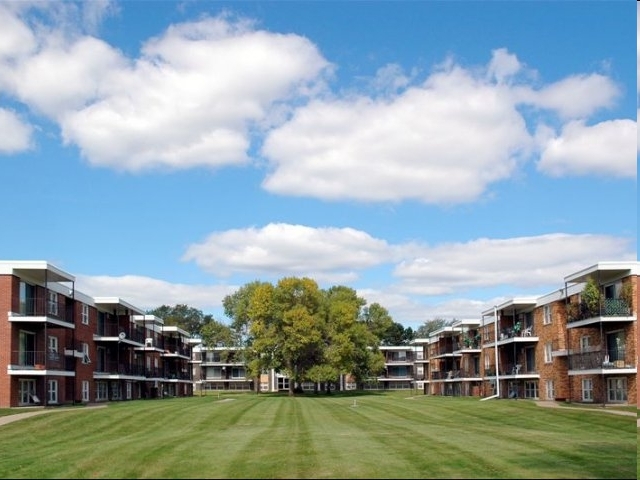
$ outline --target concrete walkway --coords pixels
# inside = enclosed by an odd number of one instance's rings
[[[577,410],[596,411],[600,411],[606,413],[626,416],[630,416],[637,417],[637,414],[633,412],[614,409],[605,407],[600,409],[591,407],[592,408],[570,407],[565,407]],[[558,402],[553,401],[536,401],[536,405],[543,407],[555,408],[559,408]],[[640,417],[637,420],[637,427],[640,428]]]
[[[67,411],[84,411],[99,408],[106,408],[107,404],[99,404],[95,405],[89,405],[82,407],[51,407],[53,408],[36,407],[32,410],[22,412],[10,415],[0,416],[0,426],[15,422],[27,418],[38,415],[49,413]]]

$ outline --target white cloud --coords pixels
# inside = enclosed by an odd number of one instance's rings
[[[615,177],[622,177],[635,178],[637,174],[637,148],[638,130],[635,120],[617,120],[605,121],[592,126],[587,126],[581,121],[572,121],[565,125],[560,136],[548,139],[542,147],[542,152],[537,166],[540,171],[551,176],[603,175]]]
[[[479,239],[464,243],[444,243],[433,247],[414,243],[391,245],[364,232],[346,228],[317,228],[285,224],[270,224],[262,228],[241,229],[214,233],[201,243],[190,246],[183,257],[184,261],[193,261],[204,270],[218,277],[249,273],[271,281],[287,276],[308,276],[325,285],[338,284],[353,286],[371,269],[395,265],[395,275],[399,281],[382,289],[367,288],[362,294],[370,303],[377,301],[402,321],[419,318],[426,319],[436,316],[468,316],[475,305],[482,304],[483,308],[495,304],[496,299],[464,300],[465,292],[499,287],[519,289],[514,295],[548,293],[536,290],[557,287],[566,275],[602,260],[603,250],[612,258],[622,260],[636,260],[635,250],[629,239],[595,234],[574,235],[561,233],[508,239]],[[427,298],[435,299],[446,296],[441,305],[427,305],[422,301]]]
[[[557,113],[563,118],[585,118],[601,109],[611,107],[620,94],[620,89],[611,79],[600,74],[576,74],[544,87],[537,91],[526,89],[517,89],[521,101],[530,103],[537,107],[552,110]]]
[[[411,198],[425,202],[449,204],[473,201],[483,194],[491,183],[508,178],[530,146],[531,138],[508,90],[473,77],[469,72],[456,66],[433,74],[421,85],[410,88],[394,97],[375,100],[364,96],[334,100],[316,100],[297,110],[290,122],[269,133],[265,140],[262,152],[270,161],[273,169],[263,183],[265,189],[274,193],[330,199],[354,199],[366,201],[396,201]]]
[[[14,112],[0,108],[0,131],[3,135],[0,135],[0,154],[13,153],[26,150],[30,147],[31,143],[32,127],[21,120]]]
[[[420,257],[407,259],[399,264],[394,273],[402,283],[397,287],[407,294],[440,295],[459,293],[472,289],[505,286],[513,288],[529,289],[558,284],[566,275],[603,260],[601,252],[607,252],[608,257],[621,260],[636,260],[636,254],[631,240],[607,235],[586,234],[576,235],[558,233],[536,236],[505,239],[491,239],[483,238],[464,243],[442,244],[432,248],[425,248]]]
[[[353,281],[358,277],[357,271],[376,266],[388,260],[392,253],[386,242],[372,237],[364,232],[349,228],[315,228],[299,225],[271,223],[262,228],[254,228],[231,230],[211,234],[202,243],[190,245],[183,256],[183,261],[193,261],[203,269],[215,275],[226,276],[236,273],[250,273],[271,278],[286,276],[308,276],[320,282],[343,283]]]
[[[134,275],[114,276],[91,276],[90,275],[76,275],[76,287],[80,292],[95,297],[103,296],[112,297],[118,297],[138,308],[145,310],[151,310],[163,305],[185,304],[201,310],[205,313],[221,310],[224,297],[235,292],[240,286],[226,285],[195,285],[177,284],[147,277]]]
[[[285,35],[254,30],[250,22],[221,16],[171,26],[159,37],[150,39],[143,47],[141,58],[130,59],[97,38],[70,34],[68,30],[38,30],[37,36],[4,9],[0,13],[8,18],[11,29],[0,36],[0,72],[5,80],[0,85],[21,101],[58,122],[65,144],[75,144],[90,163],[126,171],[138,171],[156,167],[178,169],[200,166],[214,167],[247,163],[251,129],[271,121],[271,107],[288,99],[309,94],[322,85],[322,73],[330,73],[331,67],[311,42],[297,35]],[[84,18],[96,23],[107,10],[102,2],[92,16],[84,7]],[[22,41],[28,47],[15,48]]]

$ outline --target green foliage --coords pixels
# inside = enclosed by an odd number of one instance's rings
[[[344,286],[334,286],[326,290],[321,290],[313,279],[288,277],[282,279],[275,285],[263,282],[255,282],[246,285],[234,294],[224,298],[225,313],[232,318],[234,326],[242,326],[245,332],[245,355],[250,375],[256,377],[260,372],[272,368],[290,377],[290,394],[294,393],[295,385],[305,381],[337,381],[340,373],[351,373],[359,382],[373,374],[378,374],[384,365],[384,360],[377,347],[380,343],[380,337],[396,335],[398,342],[404,342],[407,335],[411,336],[413,332],[394,322],[386,310],[377,303],[366,308],[366,301],[358,296],[355,290]]]
[[[586,308],[589,316],[595,316],[599,315],[600,307],[603,296],[598,285],[593,277],[589,277],[581,294],[581,301]]]
[[[147,311],[147,314],[153,315],[163,319],[166,325],[173,325],[181,328],[193,336],[200,336],[202,328],[208,323],[214,320],[210,314],[205,316],[201,310],[182,304],[178,304],[173,307],[167,305],[163,305],[155,309]]]
[[[441,318],[436,318],[431,320],[426,321],[416,330],[414,334],[414,338],[428,338],[431,333],[440,329],[448,325],[450,325],[456,320],[448,320]]]

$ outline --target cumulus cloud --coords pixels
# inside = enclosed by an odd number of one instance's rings
[[[547,139],[542,146],[540,158],[537,164],[537,168],[544,173],[556,177],[562,176],[599,175],[633,178],[637,177],[637,125],[635,121],[629,120],[613,120],[602,122],[592,126],[585,125],[583,121],[571,121],[564,126],[560,135]]]
[[[368,201],[396,201],[411,198],[430,203],[456,203],[473,201],[482,195],[490,184],[510,176],[531,145],[531,138],[508,90],[475,77],[468,71],[455,66],[433,74],[421,85],[409,88],[396,96],[376,100],[364,96],[342,99],[313,101],[296,111],[291,121],[269,133],[265,140],[262,151],[273,167],[263,184],[267,190],[274,193],[330,199],[354,199]]]
[[[515,288],[528,289],[557,284],[566,275],[603,260],[602,251],[614,259],[635,261],[636,257],[633,242],[629,239],[607,235],[587,234],[575,235],[558,233],[537,236],[502,239],[483,238],[464,243],[442,244],[432,248],[425,248],[420,257],[410,258],[399,263],[393,273],[400,279],[403,292],[425,295],[444,295],[461,292],[474,288],[486,288],[498,286],[510,286]]]
[[[602,260],[602,252],[606,251],[611,258],[623,260],[635,260],[635,252],[631,240],[612,236],[591,234],[575,235],[561,233],[508,239],[495,239],[483,238],[463,243],[448,243],[432,246],[415,243],[390,244],[367,233],[349,228],[331,228],[284,224],[270,224],[262,228],[239,229],[213,233],[204,242],[188,247],[183,257],[183,261],[192,261],[208,272],[220,276],[249,273],[272,279],[284,276],[309,276],[321,282],[356,285],[360,274],[366,270],[386,266],[393,267],[398,283],[385,286],[386,304],[396,299],[398,305],[413,303],[406,298],[410,295],[429,297],[459,294],[469,290],[504,286],[526,290],[555,285],[568,273],[580,270],[585,266]]]
[[[322,73],[332,68],[311,42],[303,37],[256,30],[251,22],[223,16],[170,26],[163,34],[145,42],[140,58],[130,59],[98,38],[80,35],[71,36],[48,30],[35,34],[5,10],[1,13],[11,19],[11,32],[0,38],[0,68],[6,89],[21,101],[58,122],[65,144],[76,145],[91,164],[127,171],[140,171],[152,168],[182,169],[201,166],[214,167],[247,163],[251,129],[269,122],[272,107],[308,94],[322,85]],[[30,48],[23,47],[17,62],[13,48],[22,38]],[[97,19],[105,10],[101,8],[90,18]]]
[[[607,77],[597,74],[574,75],[538,89],[518,79],[524,68],[515,55],[504,49],[496,49],[484,73],[464,68],[448,60],[421,84],[398,89],[398,85],[407,85],[407,78],[396,68],[388,67],[382,76],[385,85],[394,85],[398,93],[375,96],[355,95],[341,98],[317,99],[296,110],[290,121],[269,132],[263,144],[262,153],[269,160],[271,168],[262,185],[267,191],[284,195],[307,196],[331,200],[394,201],[413,199],[432,204],[454,204],[472,202],[485,195],[493,184],[516,174],[521,166],[538,152],[529,128],[550,112],[562,120],[586,116],[613,105],[620,92],[619,87]],[[608,146],[619,152],[620,163],[628,167],[626,121],[620,120],[624,133],[608,136]],[[592,162],[600,173],[619,175],[618,171],[612,173],[610,160],[599,157]],[[584,136],[575,140],[576,148],[590,149],[592,141]],[[521,107],[529,108],[529,118],[525,118]],[[395,74],[399,82],[391,80]]]
[[[0,109],[0,132],[3,132],[0,136],[0,154],[6,154],[19,152],[29,149],[31,144],[32,128],[29,124],[22,121],[16,113],[5,109]]]
[[[557,115],[562,121],[585,120],[591,115],[615,104],[621,90],[609,77],[596,73],[577,73],[538,88],[523,78],[524,64],[507,48],[495,48],[486,66],[466,68],[447,59],[424,80],[405,75],[395,63],[380,67],[371,84],[375,92],[328,95],[327,84],[334,68],[309,38],[260,30],[253,21],[224,14],[169,26],[163,33],[143,43],[139,57],[131,58],[94,35],[104,17],[118,10],[112,2],[102,1],[85,3],[0,5],[0,90],[58,123],[64,144],[77,147],[89,164],[130,172],[247,165],[255,160],[250,154],[257,150],[268,167],[262,187],[272,193],[335,200],[351,199],[368,202],[392,202],[412,199],[431,204],[455,204],[471,202],[488,194],[492,185],[516,175],[523,164],[537,154],[533,133],[540,116]],[[546,144],[542,163],[570,163],[566,147],[560,156]],[[604,134],[605,127],[598,129],[616,152],[626,151],[626,137]],[[572,151],[590,150],[590,136],[571,137]],[[55,21],[47,25],[27,15],[32,7],[48,13]],[[595,157],[588,163],[600,174],[620,175]],[[581,173],[573,168],[564,168],[565,174]]]
[[[353,281],[357,278],[357,271],[375,266],[388,260],[393,252],[384,240],[376,239],[364,232],[349,228],[315,228],[299,225],[272,223],[260,228],[235,229],[211,234],[202,243],[190,245],[183,256],[183,261],[192,261],[205,270],[216,275],[225,276],[240,272],[275,278],[283,276],[310,276],[318,281],[341,283]]]
[[[118,297],[134,306],[143,310],[151,310],[163,305],[185,304],[203,311],[207,312],[221,309],[224,297],[236,291],[240,286],[226,285],[189,285],[169,282],[148,277],[134,275],[112,276],[93,276],[80,274],[76,276],[76,288],[83,293],[95,297],[103,296],[110,297]]]

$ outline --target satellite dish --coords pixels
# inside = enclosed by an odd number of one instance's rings
[[[119,340],[124,340],[126,337],[126,333],[124,332],[120,332],[118,336],[119,338]]]

